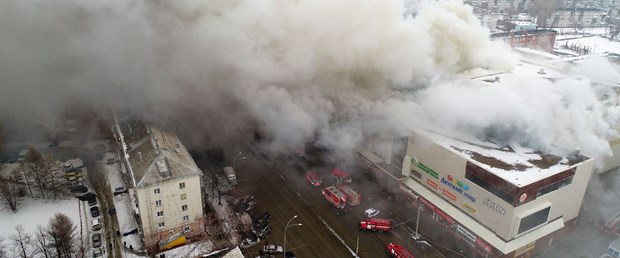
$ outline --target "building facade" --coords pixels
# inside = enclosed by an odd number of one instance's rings
[[[544,250],[572,232],[593,167],[593,160],[579,153],[574,153],[569,157],[561,157],[548,154],[537,154],[533,151],[519,146],[501,146],[472,137],[454,136],[444,133],[422,130],[414,130],[408,139],[398,141],[376,141],[357,148],[363,163],[380,168],[389,163],[401,164],[401,175],[382,169],[377,169],[397,180],[402,188],[419,196],[419,201],[432,212],[432,216],[445,225],[446,230],[462,239],[470,248],[470,257],[524,257]]]
[[[547,20],[545,25],[549,28],[576,28],[595,27],[599,27],[604,26],[607,13],[606,11],[594,8],[563,8],[554,12]]]
[[[177,136],[154,126],[134,121],[120,122],[115,123],[115,135],[122,148],[124,165],[135,207],[134,212],[139,218],[140,230],[144,238],[144,244],[150,254],[173,247],[183,243],[188,240],[201,238],[204,234],[204,213],[202,193],[202,173],[195,163],[188,151],[180,141]]]
[[[491,40],[501,40],[512,47],[521,47],[542,50],[548,52],[552,52],[556,37],[557,32],[553,30],[524,30],[520,31],[515,31],[496,33],[491,34]]]

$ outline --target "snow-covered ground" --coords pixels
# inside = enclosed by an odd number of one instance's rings
[[[591,54],[601,54],[606,52],[615,53],[620,53],[620,42],[611,41],[608,39],[598,36],[591,37],[586,37],[575,39],[556,41],[555,47],[561,49],[565,46],[585,47],[591,50]]]
[[[38,225],[47,226],[51,217],[52,217],[57,213],[61,213],[69,217],[79,230],[80,220],[80,205],[85,205],[77,199],[69,199],[56,201],[39,199],[35,200],[29,198],[24,200],[24,202],[15,214],[8,209],[4,209],[0,210],[0,236],[2,236],[6,239],[15,232],[15,227],[18,225],[22,225],[27,233],[33,235]]]
[[[569,34],[574,35],[603,35],[607,32],[605,27],[596,27],[594,28],[584,28],[580,29],[574,28],[551,28],[554,30],[558,32],[558,34],[563,35]]]
[[[166,257],[185,258],[191,258],[200,256],[209,253],[213,251],[213,243],[209,240],[204,241],[193,243],[169,250],[159,254],[164,254]]]
[[[119,224],[119,229],[122,234],[138,228],[138,224],[134,218],[133,214],[132,202],[129,194],[125,193],[114,197],[114,203]],[[119,162],[104,165],[106,170],[111,192],[115,192],[116,189],[121,187],[127,189],[122,179],[121,172],[121,166]],[[133,234],[122,237],[122,241],[127,243],[127,247],[131,245],[134,250],[140,250],[143,248],[142,237],[136,234]],[[119,156],[114,152],[106,152],[103,160],[101,161],[105,162],[109,159],[119,160]]]

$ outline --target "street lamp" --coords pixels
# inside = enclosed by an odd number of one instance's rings
[[[421,213],[421,202],[419,194],[416,198],[416,199],[418,202],[418,206],[416,223],[414,235],[413,233],[412,238],[417,241],[418,240],[420,239],[420,236],[418,232],[420,215]]]
[[[287,222],[287,223],[285,227],[284,234],[284,240],[283,249],[283,253],[286,253],[286,234],[289,227],[296,226],[302,226],[302,224],[301,223],[293,224],[289,225],[293,219],[297,218],[299,216],[295,215]]]
[[[245,156],[241,156],[242,154],[242,152],[239,152],[235,157],[233,160],[232,167],[234,172],[234,170],[236,161],[240,159],[243,160],[245,159]]]

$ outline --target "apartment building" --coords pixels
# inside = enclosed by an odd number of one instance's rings
[[[176,135],[155,126],[136,121],[115,122],[115,137],[121,145],[131,193],[135,204],[135,211],[140,223],[145,245],[149,254],[181,244],[189,239],[200,238],[204,232],[204,220],[201,184],[202,173],[185,147],[180,141]]]
[[[550,28],[555,27],[563,28],[564,27],[578,27],[597,27],[604,26],[607,13],[606,11],[594,8],[563,8],[554,12],[549,19],[548,18],[545,25]]]

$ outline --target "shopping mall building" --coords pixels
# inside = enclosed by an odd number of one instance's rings
[[[595,161],[577,151],[563,157],[550,154],[542,154],[525,147],[513,145],[500,145],[456,132],[439,132],[430,130],[416,129],[409,138],[393,139],[370,139],[357,149],[360,163],[400,184],[400,188],[415,194],[426,209],[436,220],[446,226],[439,228],[462,239],[468,248],[469,256],[490,257],[527,257],[542,252],[572,233]]]

